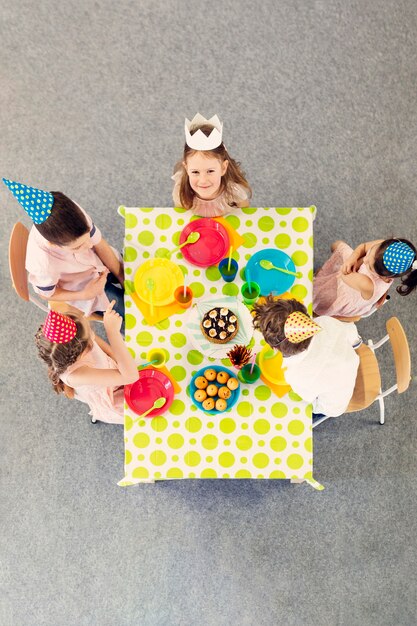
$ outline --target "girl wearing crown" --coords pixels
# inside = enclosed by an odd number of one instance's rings
[[[124,343],[120,330],[122,319],[113,309],[114,299],[107,308],[103,317],[104,325],[110,345],[94,334],[85,318],[80,315],[64,315],[51,309],[44,323],[34,335],[39,357],[48,365],[48,376],[56,393],[64,393],[69,397],[73,397],[88,404],[93,421],[99,420],[105,422],[122,424],[124,420],[124,394],[123,385],[137,381],[137,369],[133,358]]]
[[[393,239],[371,241],[360,244],[354,251],[349,245],[342,241],[336,241],[332,246],[332,255],[318,272],[313,282],[313,309],[316,315],[341,316],[345,317],[362,316],[369,314],[379,301],[388,291],[395,277],[401,277],[402,284],[396,288],[399,295],[408,295],[417,287],[417,251],[413,244],[405,239]]]
[[[314,415],[338,416],[344,413],[353,394],[359,362],[359,357],[354,350],[362,343],[354,324],[341,322],[330,317],[325,316],[312,319],[308,316],[305,306],[295,299],[283,300],[268,296],[263,303],[256,303],[253,308],[255,315],[253,321],[254,327],[261,331],[265,340],[269,345],[282,353],[286,381],[302,399],[313,404]]]
[[[222,124],[216,115],[208,120],[198,113],[191,122],[186,118],[185,123],[185,134],[186,140],[182,161],[176,164],[173,177],[175,183],[173,191],[173,198],[175,205],[191,210],[196,215],[204,217],[212,217],[225,215],[231,212],[234,207],[247,207],[252,194],[251,189],[243,173],[240,168],[240,164],[230,157],[222,141]]]
[[[87,315],[96,311],[105,311],[111,298],[116,300],[116,310],[124,317],[124,285],[123,268],[120,256],[102,237],[100,230],[96,227],[87,213],[77,204],[60,192],[48,192],[33,188],[20,183],[2,178],[3,181],[31,218],[34,223],[29,235],[26,256],[26,268],[29,274],[29,280],[35,292],[45,299],[69,303]]]

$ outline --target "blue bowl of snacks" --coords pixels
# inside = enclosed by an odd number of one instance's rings
[[[197,407],[203,411],[211,415],[215,415],[230,410],[236,403],[240,394],[240,384],[237,378],[233,372],[225,367],[214,365],[210,365],[197,371],[191,380],[189,387],[190,397]]]

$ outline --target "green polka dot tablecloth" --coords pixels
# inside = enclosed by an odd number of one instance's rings
[[[125,208],[125,263],[126,343],[138,364],[146,359],[146,354],[151,347],[164,348],[168,357],[166,366],[181,388],[169,409],[161,416],[132,423],[137,416],[125,405],[125,478],[118,483],[123,486],[157,480],[199,478],[305,479],[313,484],[312,467],[313,457],[311,419],[311,407],[292,392],[279,399],[261,380],[251,385],[242,385],[238,402],[230,411],[215,415],[206,414],[197,407],[187,393],[187,387],[195,371],[211,364],[230,366],[229,359],[215,361],[204,356],[193,347],[186,332],[187,312],[174,315],[152,327],[147,323],[131,298],[135,270],[146,260],[178,245],[181,231],[190,220],[191,214],[181,209],[165,208]],[[221,278],[217,267],[199,268],[188,263],[179,251],[170,257],[186,274],[196,300],[237,295],[243,282],[241,270],[252,255],[263,248],[276,247],[290,255],[302,276],[296,280],[290,291],[295,296],[302,299],[311,314],[312,302],[313,255],[313,223],[316,207],[302,208],[256,208],[238,209],[225,219],[243,238],[244,242],[232,255],[239,263],[239,272],[234,283],[225,283]],[[252,342],[255,351],[259,351],[265,342],[256,330]]]

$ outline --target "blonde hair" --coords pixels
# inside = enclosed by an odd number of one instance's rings
[[[222,142],[218,147],[211,150],[201,151],[205,156],[217,158],[222,164],[226,159],[228,162],[228,166],[223,176],[219,193],[225,192],[226,202],[231,206],[236,205],[233,195],[232,184],[237,184],[243,186],[248,193],[248,197],[252,197],[252,191],[243,171],[241,170],[240,163],[231,158]],[[182,162],[177,163],[174,171],[182,170],[182,174],[179,189],[179,196],[181,207],[187,209],[191,209],[194,201],[195,193],[191,187],[188,174],[183,164],[187,159],[198,151],[194,150],[185,144]],[[195,126],[190,129],[192,135],[199,129],[207,136],[209,136],[214,127],[206,123],[205,125]]]
[[[64,393],[69,396],[74,395],[68,391],[70,388],[64,384],[60,377],[67,369],[71,365],[77,361],[80,356],[87,348],[91,349],[93,344],[86,323],[82,322],[81,318],[74,314],[68,312],[67,316],[75,321],[77,328],[77,332],[74,338],[70,341],[66,343],[55,343],[50,341],[43,333],[43,325],[41,325],[35,335],[35,343],[38,350],[38,356],[48,365],[48,376],[55,392],[59,394]]]

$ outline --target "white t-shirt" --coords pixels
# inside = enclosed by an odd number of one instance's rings
[[[324,330],[314,335],[308,349],[299,354],[282,359],[285,369],[285,379],[295,392],[304,400],[313,404],[313,413],[322,413],[328,416],[337,416],[343,414],[349,403],[353,394],[360,358],[352,346],[357,344],[360,340],[356,327],[353,323],[346,323],[327,316],[322,316],[313,320]]]

